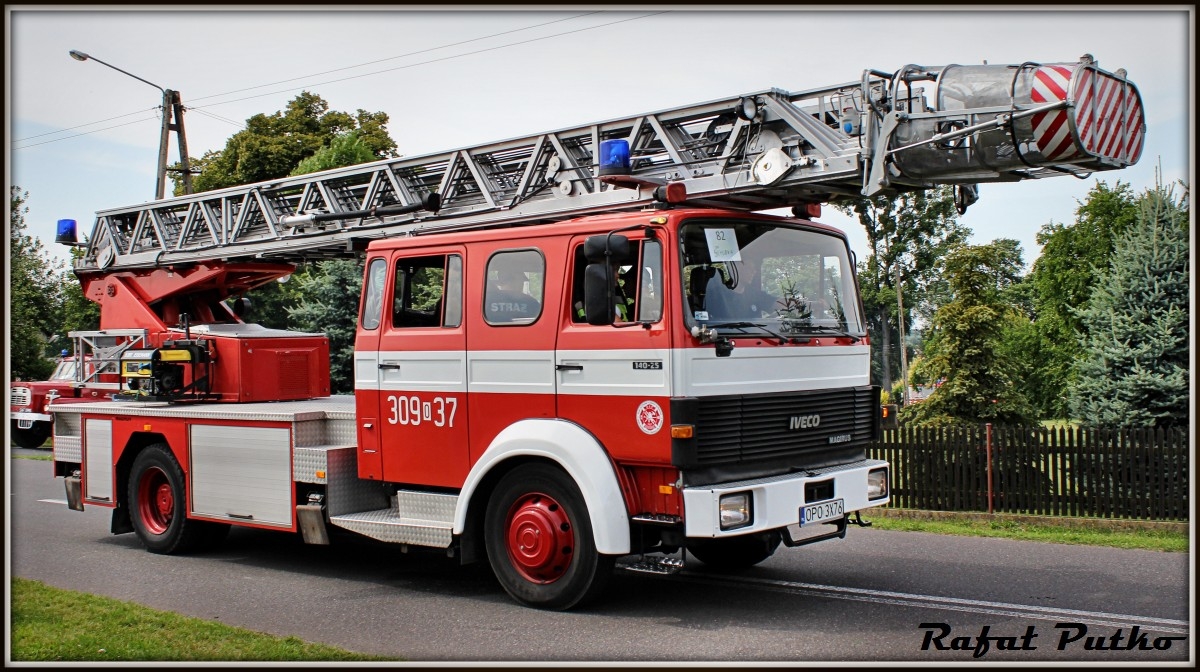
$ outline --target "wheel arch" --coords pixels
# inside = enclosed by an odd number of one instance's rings
[[[133,463],[139,454],[148,447],[160,443],[170,446],[164,434],[153,432],[133,432],[125,444],[115,467],[115,484],[114,493],[116,500],[116,506],[112,512],[111,533],[120,534],[134,531],[129,511],[130,503],[128,499],[128,485]]]
[[[608,454],[595,437],[575,423],[554,419],[530,419],[517,422],[500,432],[470,470],[459,497],[454,520],[454,534],[464,536],[469,548],[477,541],[476,537],[482,530],[482,519],[490,494],[504,474],[519,466],[533,462],[551,463],[566,472],[580,490],[587,508],[597,551],[607,555],[622,555],[630,552],[630,532],[629,517],[615,469]]]

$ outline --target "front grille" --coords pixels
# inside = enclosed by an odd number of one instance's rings
[[[30,405],[32,398],[31,390],[26,387],[11,387],[11,405],[16,406],[26,406]]]
[[[749,463],[778,463],[789,462],[798,467],[820,462],[820,455],[832,452],[842,452],[851,447],[860,448],[873,439],[878,411],[878,388],[869,387],[777,394],[710,397],[698,399],[695,452],[690,466],[703,467]],[[848,434],[849,441],[840,440]]]

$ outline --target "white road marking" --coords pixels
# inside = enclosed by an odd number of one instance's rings
[[[64,505],[68,505],[68,502],[66,500],[50,499],[41,499],[36,501],[40,502]]]
[[[675,576],[691,581],[728,586],[753,586],[764,589],[820,597],[977,613],[1058,621],[1070,620],[1090,624],[1124,627],[1135,625],[1158,632],[1190,635],[1189,623],[1185,621],[1136,615],[1109,613],[997,602],[826,585],[749,577],[716,577],[685,572]]]

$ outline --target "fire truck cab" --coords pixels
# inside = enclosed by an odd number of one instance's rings
[[[390,483],[416,483],[444,489],[454,501],[454,534],[466,549],[484,549],[507,589],[517,597],[556,591],[585,564],[599,569],[624,554],[689,548],[701,560],[724,566],[748,566],[767,558],[781,542],[797,545],[817,523],[831,523],[834,537],[844,535],[847,515],[888,500],[886,463],[866,459],[866,446],[878,429],[878,389],[870,386],[868,346],[848,247],[842,232],[807,221],[700,208],[587,217],[526,231],[505,229],[373,244],[369,250],[355,353],[358,477]],[[769,296],[739,313],[716,314],[718,293]],[[751,255],[764,268],[759,278],[746,271]]]

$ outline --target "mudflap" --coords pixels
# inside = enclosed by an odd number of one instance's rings
[[[84,511],[81,490],[81,478],[77,475],[71,475],[64,478],[68,508],[77,511]]]
[[[324,507],[319,503],[296,505],[297,520],[304,543],[318,545],[329,545],[330,541],[325,523]]]
[[[124,501],[119,501],[117,507],[113,510],[110,531],[113,535],[134,532],[132,522],[129,514],[129,510]]]

